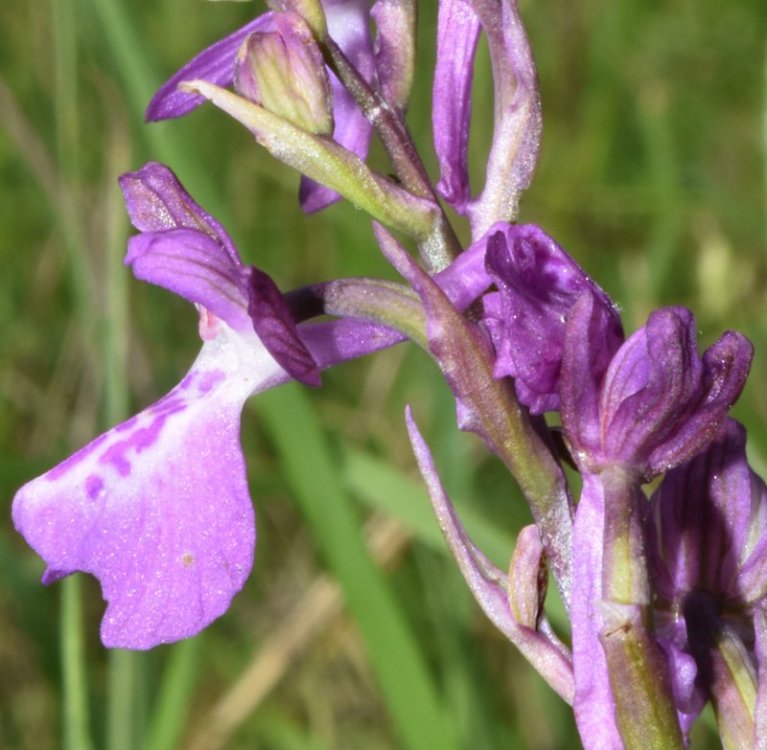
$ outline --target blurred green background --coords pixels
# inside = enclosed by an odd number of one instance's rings
[[[282,749],[570,748],[578,745],[569,711],[481,615],[448,557],[416,474],[403,424],[403,404],[411,402],[470,531],[502,566],[509,558],[516,530],[530,519],[508,476],[473,437],[458,434],[450,396],[430,362],[413,347],[402,347],[325,374],[321,391],[284,388],[257,398],[247,406],[242,430],[260,533],[254,573],[228,613],[197,639],[141,654],[107,653],[97,639],[103,605],[97,583],[81,576],[46,589],[38,585],[43,566],[15,533],[6,512],[0,531],[0,747],[129,750],[214,747]],[[108,426],[163,394],[180,379],[198,349],[195,311],[181,299],[135,282],[120,261],[129,230],[116,184],[116,176],[151,159],[168,162],[197,199],[228,226],[245,258],[268,271],[284,289],[344,274],[393,275],[377,253],[366,218],[346,204],[303,218],[296,202],[297,177],[257,148],[245,130],[209,106],[180,121],[146,127],[141,114],[154,89],[193,54],[264,10],[260,4],[184,0],[3,0],[0,13],[0,496],[7,511],[15,490]],[[750,0],[580,0],[523,0],[522,5],[539,68],[546,128],[536,181],[522,202],[521,220],[540,223],[576,256],[622,306],[628,331],[642,324],[651,308],[665,304],[689,304],[697,313],[703,346],[731,326],[747,332],[758,348],[751,379],[736,412],[750,430],[753,463],[767,470],[765,186],[765,5]],[[422,3],[418,76],[409,121],[427,163],[433,168],[429,120],[434,24],[433,4]],[[488,60],[479,57],[472,150],[477,187],[489,134],[491,106]],[[718,747],[708,723],[700,723],[695,747]]]

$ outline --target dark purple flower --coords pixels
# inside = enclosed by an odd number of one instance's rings
[[[484,296],[485,310],[483,320],[490,333],[496,350],[495,377],[512,376],[520,400],[535,414],[558,409],[560,404],[559,389],[566,319],[579,294],[588,294],[592,297],[599,330],[594,332],[604,343],[604,350],[612,354],[624,340],[618,312],[607,295],[554,240],[535,225],[512,225],[500,223],[493,226],[477,244],[485,244],[487,270],[499,292]]]
[[[635,333],[610,357],[610,347],[598,333],[603,329],[602,314],[591,295],[582,295],[573,307],[566,325],[561,381],[561,407],[563,423],[577,462],[587,471],[598,471],[600,467],[617,462],[633,467],[639,476],[649,479],[681,463],[701,450],[714,436],[743,387],[749,370],[753,350],[749,341],[737,332],[727,332],[701,356],[697,352],[695,319],[686,308],[665,308],[651,313],[646,326]]]
[[[723,645],[733,645],[743,657],[745,673],[759,674],[760,685],[766,681],[760,651],[754,648],[758,626],[756,614],[767,593],[767,486],[748,464],[745,451],[746,432],[735,420],[728,419],[709,448],[668,473],[652,498],[648,527],[648,559],[656,595],[656,625],[659,637],[673,659],[684,668],[673,670],[679,709],[689,725],[709,697],[718,702],[720,718],[738,704],[728,706],[727,695],[718,693],[729,680],[720,677],[733,669],[733,660],[726,666],[719,655]],[[756,688],[754,684],[751,704],[745,699],[748,712],[753,713]],[[743,723],[743,717],[736,713],[738,723]]]
[[[147,120],[154,121],[183,116],[205,102],[204,96],[177,88],[181,82],[195,80],[204,80],[222,87],[233,83],[238,50],[252,33],[275,32],[275,13],[269,12],[258,17],[227,37],[205,49],[173,75],[155,94],[145,111]],[[374,80],[375,68],[373,45],[369,27],[370,11],[366,0],[324,0],[323,5],[330,35],[365,79],[370,82]],[[331,73],[331,81],[333,93],[334,141],[363,159],[367,153],[372,129],[351,95]],[[309,212],[320,210],[339,198],[337,193],[304,177],[299,191],[302,207]]]

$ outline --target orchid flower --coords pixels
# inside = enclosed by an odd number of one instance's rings
[[[19,489],[12,506],[15,526],[46,562],[45,584],[79,570],[99,578],[108,607],[102,624],[101,637],[106,646],[142,649],[191,636],[222,614],[245,582],[252,565],[256,531],[239,437],[240,412],[247,397],[290,380],[319,385],[319,370],[400,342],[404,336],[380,324],[352,318],[316,323],[294,321],[302,296],[283,296],[265,272],[244,265],[227,231],[190,197],[167,166],[151,163],[120,180],[131,221],[141,233],[130,239],[126,259],[137,278],[164,287],[197,305],[202,349],[186,377],[168,395],[133,418],[105,433],[55,468]],[[482,252],[470,252],[436,278],[440,286],[462,310],[489,286]],[[368,305],[376,289],[357,280],[341,280],[309,289],[309,297],[325,295],[327,313],[358,296]]]
[[[707,450],[668,473],[652,497],[648,528],[648,554],[657,596],[656,613],[659,635],[672,660],[681,666],[673,672],[676,700],[685,725],[690,725],[707,699],[711,698],[726,747],[764,747],[767,742],[764,701],[767,678],[763,649],[758,646],[764,635],[762,603],[767,592],[767,486],[748,465],[745,453],[745,428],[729,418]]]
[[[146,112],[147,121],[155,121],[180,117],[190,112],[206,100],[202,95],[178,88],[184,81],[201,80],[220,86],[228,86],[234,82],[238,52],[243,45],[251,45],[264,35],[281,34],[279,17],[290,16],[295,25],[295,13],[271,11],[259,16],[230,35],[208,47],[183,66],[160,87],[148,105]],[[325,14],[328,32],[366,81],[372,82],[377,74],[373,43],[369,28],[370,9],[367,0],[324,0],[322,4]],[[362,159],[367,153],[371,135],[371,127],[352,96],[331,73],[334,130],[333,140]],[[303,178],[299,193],[301,204],[305,211],[312,212],[320,210],[340,198],[337,193],[307,178]]]
[[[108,607],[100,630],[106,646],[142,649],[194,635],[223,613],[244,583],[252,566],[255,537],[254,517],[239,439],[240,412],[247,397],[293,378],[316,386],[320,369],[400,341],[402,337],[379,326],[353,321],[296,325],[284,297],[265,273],[243,265],[227,232],[189,197],[171,171],[159,164],[151,164],[120,179],[133,224],[142,232],[131,239],[126,260],[138,278],[166,287],[198,306],[202,350],[182,382],[154,405],[102,435],[49,472],[21,487],[13,502],[13,517],[16,527],[46,562],[45,584],[79,570],[99,578]]]
[[[682,742],[677,719],[671,715],[671,678],[665,658],[642,623],[642,613],[651,602],[642,524],[646,503],[640,484],[694,456],[710,442],[742,389],[749,369],[752,352],[751,344],[740,334],[728,331],[700,357],[695,344],[696,328],[692,313],[682,308],[669,308],[652,313],[646,327],[636,332],[606,361],[604,322],[590,294],[579,297],[566,322],[562,367],[561,404],[563,425],[574,457],[585,478],[576,514],[573,543],[574,594],[572,600],[573,654],[576,684],[575,710],[581,734],[595,748],[621,748],[627,734],[641,732],[648,722],[636,720],[646,711],[666,716],[656,725],[670,747]],[[645,653],[644,669],[656,685],[652,694],[642,691],[640,675],[630,673],[626,652],[632,637]]]

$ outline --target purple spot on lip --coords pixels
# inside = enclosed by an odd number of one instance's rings
[[[73,468],[97,449],[101,444],[107,438],[108,434],[102,434],[80,450],[51,470],[47,473],[46,478],[50,481],[56,481],[62,477]]]
[[[116,426],[114,429],[117,432],[123,432],[132,428],[135,424],[138,418],[137,416],[133,416],[126,421]]]
[[[90,475],[86,480],[85,487],[86,493],[90,500],[94,500],[98,499],[104,487],[104,483],[101,477],[97,475]]]
[[[224,372],[215,370],[205,373],[205,374],[197,387],[199,393],[206,393],[210,391],[222,381],[226,376]]]
[[[136,429],[124,439],[116,442],[98,459],[100,464],[111,464],[121,476],[128,476],[131,471],[131,463],[126,455],[131,449],[138,453],[152,446],[157,440],[168,417],[172,414],[184,409],[187,405],[180,399],[171,399],[165,403],[159,402],[155,407],[161,410],[147,427]]]

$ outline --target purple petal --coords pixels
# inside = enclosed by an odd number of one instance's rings
[[[243,41],[253,32],[270,29],[272,22],[272,13],[265,13],[228,36],[205,49],[173,75],[154,95],[147,108],[145,115],[147,121],[156,121],[183,116],[205,102],[204,98],[199,95],[179,90],[178,86],[181,82],[191,80],[205,80],[220,86],[227,86],[232,82],[236,54]]]
[[[537,226],[497,224],[476,244],[487,248],[487,270],[499,290],[499,298],[489,300],[484,321],[490,331],[496,350],[495,377],[500,378],[508,375],[514,378],[518,396],[535,414],[558,409],[560,404],[559,390],[566,319],[578,295],[588,292],[599,309],[593,312],[601,328],[599,335],[600,348],[592,351],[592,356],[599,357],[595,367],[602,371],[623,339],[619,315],[608,296],[591,280],[568,254]]]
[[[736,608],[763,598],[767,584],[764,573],[767,560],[767,487],[748,465],[745,451],[746,431],[734,420],[728,419],[716,439],[704,452],[668,473],[652,497],[648,552],[659,594],[669,600],[681,600],[690,591],[706,590],[731,601]]]
[[[471,93],[474,57],[481,27],[477,16],[470,3],[465,0],[440,0],[438,13],[437,54],[433,91],[432,118],[434,144],[440,167],[440,179],[436,187],[442,196],[457,212],[462,214],[470,197],[470,189],[467,159],[471,113]]]
[[[149,162],[139,170],[122,175],[118,181],[123,192],[127,210],[134,227],[142,232],[158,232],[173,229],[189,229],[203,232],[219,242],[229,255],[234,265],[242,265],[239,255],[230,237],[222,225],[200,207],[185,190],[173,172],[165,165],[154,162]]]
[[[372,39],[369,26],[369,4],[364,0],[324,0],[323,5],[326,16],[329,34],[366,81],[372,82],[375,75],[375,64]],[[335,124],[333,138],[338,143],[364,160],[367,154],[372,130],[370,124],[351,95],[331,73],[334,108],[333,112]],[[299,192],[299,200],[304,211],[308,213],[319,211],[340,199],[340,194],[306,177],[302,177]]]
[[[320,369],[324,369],[392,346],[405,340],[405,336],[399,332],[382,325],[365,321],[350,319],[340,319],[338,320],[302,323],[298,328],[301,339]]]
[[[125,263],[130,265],[136,278],[165,288],[193,303],[201,305],[225,321],[232,328],[240,333],[253,329],[247,310],[247,301],[242,269],[234,264],[220,243],[199,231],[186,229],[175,229],[170,231],[145,233],[130,238]]]
[[[320,377],[317,365],[299,335],[289,307],[282,294],[269,276],[256,268],[248,268],[248,283],[249,299],[248,310],[254,329],[269,352],[290,376],[299,381],[315,387],[320,386]]]
[[[704,354],[702,360],[702,376],[699,389],[686,411],[686,419],[677,421],[662,445],[651,453],[648,462],[653,473],[660,473],[692,456],[715,435],[727,414],[740,395],[749,372],[753,355],[753,346],[746,337],[736,331],[727,331]]]
[[[600,460],[599,420],[599,393],[603,378],[616,347],[619,333],[615,328],[615,321],[593,294],[583,293],[574,303],[567,318],[563,343],[560,388],[562,422],[571,445],[574,459],[582,467]]]
[[[750,365],[753,350],[748,340],[740,334],[728,331],[702,358],[697,354],[695,321],[691,312],[683,308],[666,308],[652,313],[646,326],[631,337],[616,355],[606,374],[600,404],[600,428],[602,445],[612,458],[634,463],[646,476],[651,477],[681,463],[701,450],[714,436],[743,387]]]
[[[79,570],[98,577],[108,606],[102,624],[102,640],[106,646],[142,649],[192,636],[226,611],[233,596],[241,589],[252,565],[255,530],[244,462],[239,444],[240,411],[245,398],[281,371],[261,347],[252,351],[243,347],[240,338],[219,322],[218,335],[206,342],[195,364],[181,384],[153,406],[101,436],[55,468],[24,486],[14,498],[13,517],[16,527],[46,562],[46,583]]]
[[[406,419],[412,447],[422,475],[427,486],[440,527],[473,595],[491,621],[523,654],[556,692],[569,704],[573,696],[573,674],[569,654],[559,641],[536,629],[538,613],[527,613],[525,622],[519,622],[515,617],[510,606],[508,592],[509,581],[471,541],[457,517],[451,501],[444,491],[430,452],[416,425],[409,406],[406,411]],[[528,537],[523,552],[515,557],[516,565],[513,572],[535,589],[533,595],[537,601],[541,548],[536,555]],[[518,602],[524,597],[517,591],[513,599]],[[523,605],[521,609],[530,609]]]

